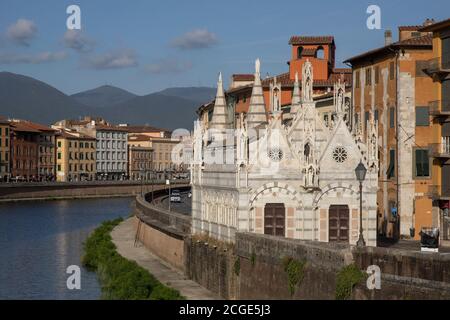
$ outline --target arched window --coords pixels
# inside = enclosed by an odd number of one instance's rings
[[[297,49],[297,59],[301,59],[302,57],[303,47],[299,46]]]
[[[321,46],[320,45],[317,49],[316,54],[316,58],[320,59],[324,59],[325,58],[324,51],[323,47]]]

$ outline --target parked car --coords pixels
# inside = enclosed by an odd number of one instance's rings
[[[170,198],[170,202],[181,202],[181,194],[179,190],[173,190],[171,193]]]

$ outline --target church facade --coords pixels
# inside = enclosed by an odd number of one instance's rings
[[[345,83],[338,80],[334,88],[334,116],[332,122],[325,124],[322,118],[318,115],[313,97],[314,69],[308,59],[303,65],[301,74],[296,73],[289,116],[282,112],[280,98],[283,86],[274,78],[271,84],[269,101],[265,101],[261,81],[260,63],[258,59],[255,64],[255,74],[248,112],[239,114],[239,122],[229,119],[221,75],[219,78],[217,92],[211,121],[208,128],[199,120],[195,125],[193,142],[194,152],[191,168],[192,198],[192,233],[206,235],[224,241],[233,242],[237,231],[253,232],[298,239],[356,244],[359,235],[360,211],[359,184],[354,170],[361,161],[368,170],[363,185],[363,207],[362,214],[364,239],[367,245],[376,246],[377,222],[377,206],[376,199],[378,180],[377,124],[373,117],[367,122],[367,137],[363,139],[360,128],[349,125],[345,118]]]

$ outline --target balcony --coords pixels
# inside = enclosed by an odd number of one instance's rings
[[[429,107],[429,114],[436,117],[446,117],[450,116],[450,100],[434,100],[436,101],[431,101],[428,103]]]
[[[433,157],[437,158],[446,159],[450,159],[450,137],[442,137],[441,139],[441,143],[433,144],[431,144],[431,153]]]
[[[428,60],[425,64],[423,70],[425,73],[434,78],[438,78],[435,80],[441,80],[447,76],[450,72],[450,61],[442,61],[442,57],[438,57]]]
[[[440,185],[429,185],[428,188],[427,196],[434,200],[450,200],[450,188],[449,190],[448,186],[446,190],[441,189],[444,188]]]

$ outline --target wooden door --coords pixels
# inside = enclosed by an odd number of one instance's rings
[[[266,204],[264,211],[264,233],[269,235],[280,236],[285,236],[285,207],[283,203],[273,203],[271,204]]]
[[[329,211],[329,242],[349,242],[349,207],[346,205],[331,205]]]

